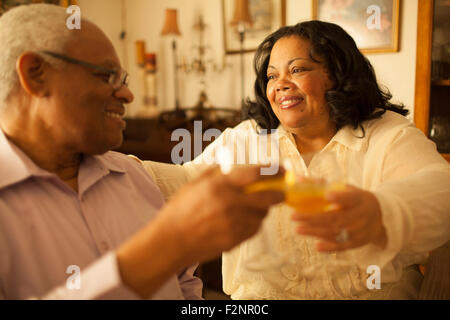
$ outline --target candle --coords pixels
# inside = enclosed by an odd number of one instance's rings
[[[156,71],[156,54],[154,53],[146,53],[145,56],[145,64],[146,70],[151,71]]]
[[[144,65],[145,61],[145,41],[136,41],[137,62],[140,65]]]

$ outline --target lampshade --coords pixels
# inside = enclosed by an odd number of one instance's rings
[[[240,23],[243,23],[251,25],[253,22],[251,18],[249,8],[249,4],[248,0],[235,0],[234,14],[231,23],[231,25],[236,25]]]
[[[168,35],[172,34],[181,36],[181,32],[179,30],[177,22],[177,10],[175,9],[166,9],[165,19],[164,26],[162,30],[161,35]]]

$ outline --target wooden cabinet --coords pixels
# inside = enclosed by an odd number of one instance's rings
[[[418,15],[417,47],[416,68],[415,103],[414,119],[416,126],[420,129],[432,140],[436,143],[439,152],[450,162],[450,0],[419,0]]]
[[[236,126],[241,120],[241,115],[240,111],[232,110],[227,112],[227,116],[217,117],[213,117],[211,112],[204,112],[198,115],[188,117],[184,115],[177,117],[175,113],[167,112],[153,118],[125,118],[127,125],[124,134],[124,141],[120,148],[115,150],[127,154],[132,154],[143,160],[149,160],[168,163],[172,163],[171,152],[174,147],[184,139],[178,138],[172,142],[172,133],[178,129],[186,129],[190,134],[191,151],[190,160],[199,154],[195,153],[194,143],[196,139],[201,139],[202,143],[202,151],[211,141],[203,138],[204,132],[209,129],[214,128],[223,132],[226,128]]]

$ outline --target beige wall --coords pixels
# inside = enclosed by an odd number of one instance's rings
[[[173,66],[170,39],[161,37],[160,32],[163,24],[165,8],[178,8],[178,21],[182,36],[177,39],[179,56],[185,56],[188,60],[193,57],[193,47],[197,42],[196,34],[192,27],[201,12],[208,27],[205,33],[205,39],[209,47],[207,57],[219,63],[224,55],[222,23],[222,0],[112,0],[78,0],[83,14],[98,24],[112,40],[124,66],[128,69],[132,77],[131,88],[135,94],[136,99],[129,108],[128,114],[132,116],[140,109],[142,98],[141,75],[136,63],[134,42],[141,39],[146,40],[147,50],[156,52],[158,67],[158,94],[160,109],[172,109],[174,105]],[[379,81],[390,89],[395,101],[401,101],[413,112],[416,46],[417,14],[418,0],[402,0],[400,30],[400,50],[396,53],[374,54],[367,55],[376,70]],[[239,55],[227,55],[226,60],[231,66],[222,73],[209,72],[207,76],[207,85],[206,90],[213,105],[220,107],[231,107],[238,108],[240,99]],[[180,87],[179,85],[181,106],[192,106],[196,103],[201,87],[197,75],[179,73]],[[291,24],[311,18],[311,0],[287,0],[287,23]],[[254,78],[252,66],[252,53],[245,55],[246,71],[246,95],[253,96],[252,90]],[[119,35],[123,25],[126,26],[127,36],[125,40],[120,40]]]
[[[368,58],[374,67],[379,83],[384,85],[389,89],[393,96],[393,101],[402,102],[410,111],[409,119],[413,119],[415,84],[415,71],[417,24],[418,4],[418,0],[401,0],[400,18],[399,51],[395,53],[367,54]],[[287,0],[287,24],[293,24],[300,21],[307,20],[312,16],[311,0]]]
[[[123,41],[119,37],[123,22],[122,19],[121,0],[79,0],[78,3],[81,9],[82,18],[86,18],[89,19],[95,23],[102,29],[112,42],[122,63],[124,62],[123,50],[125,46]]]

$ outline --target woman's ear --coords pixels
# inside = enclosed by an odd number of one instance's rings
[[[44,76],[46,71],[45,68],[45,62],[43,58],[37,54],[32,52],[24,52],[18,59],[16,65],[16,69],[19,79],[20,84],[24,91],[33,96],[43,97],[48,95],[48,84]]]

